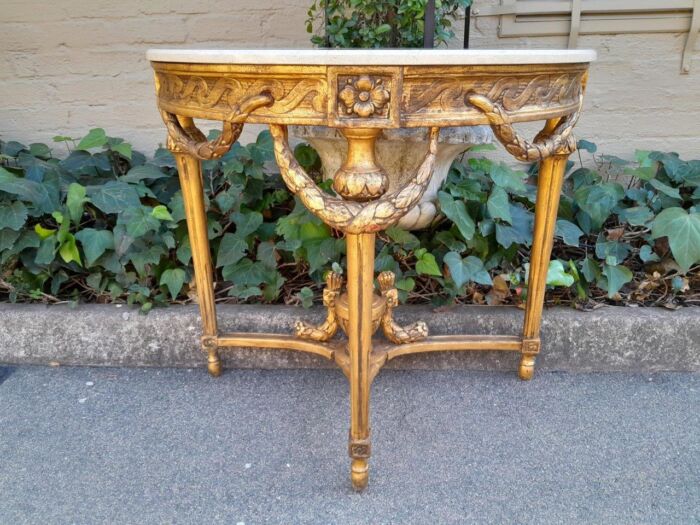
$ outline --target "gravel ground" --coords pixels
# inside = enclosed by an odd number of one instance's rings
[[[438,524],[442,523],[661,524],[700,524],[700,374],[539,374],[529,383],[518,381],[514,373],[447,371],[383,371],[372,386],[373,449],[369,489],[360,495],[349,490],[349,461],[346,454],[349,412],[346,381],[339,372],[326,370],[228,371],[220,379],[209,378],[204,370],[158,369],[0,367],[0,524],[186,523]]]

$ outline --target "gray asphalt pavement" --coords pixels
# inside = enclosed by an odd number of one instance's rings
[[[373,452],[369,490],[359,495],[349,489],[347,447],[348,416],[347,383],[340,372],[321,370],[253,371],[229,370],[220,379],[209,378],[204,370],[0,367],[0,524],[197,523],[432,524],[450,523],[537,524],[700,524],[700,374],[538,374],[531,383],[520,382],[514,373],[383,371],[373,385]]]

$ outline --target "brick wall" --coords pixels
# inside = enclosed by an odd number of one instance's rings
[[[160,1],[61,0],[53,3],[34,0],[4,0],[0,29],[0,138],[49,142],[55,134],[83,135],[92,127],[104,127],[109,134],[123,137],[148,153],[164,138],[163,126],[156,111],[150,68],[143,54],[150,47],[309,47],[308,36],[303,25],[309,0],[286,0],[274,2],[259,0],[240,0],[225,2],[207,0],[171,2]],[[584,116],[578,126],[578,135],[598,143],[605,152],[629,157],[635,148],[675,150],[687,157],[700,158],[700,50],[696,54],[691,75],[679,75],[681,51],[685,41],[685,34],[617,35],[581,36],[580,46],[598,49],[600,60],[592,68]],[[496,31],[497,18],[480,18],[472,27],[472,48],[561,47],[567,45],[564,37],[498,39]],[[257,131],[251,128],[243,139],[249,138]],[[454,47],[462,45],[459,34]]]

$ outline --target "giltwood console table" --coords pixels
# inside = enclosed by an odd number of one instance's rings
[[[370,450],[369,399],[371,381],[386,362],[401,355],[433,351],[496,350],[520,352],[519,377],[527,380],[533,376],[536,355],[540,352],[540,326],[546,278],[562,182],[567,159],[576,146],[572,131],[580,113],[589,62],[595,59],[594,51],[348,50],[248,50],[214,51],[151,50],[147,55],[153,66],[159,108],[168,131],[167,145],[176,157],[184,200],[203,327],[202,347],[208,354],[208,370],[213,377],[222,373],[218,350],[223,347],[275,348],[313,353],[335,361],[349,379],[351,408],[349,447],[352,485],[358,490],[367,486]],[[451,335],[430,337],[424,321],[401,327],[392,318],[398,303],[393,274],[383,271],[377,278],[380,293],[375,293],[375,234],[395,223],[419,201],[431,177],[440,127],[488,124],[509,153],[520,160],[540,162],[526,311],[522,335]],[[299,320],[294,334],[218,333],[200,161],[223,156],[237,139],[245,122],[268,124],[274,141],[275,157],[285,183],[318,218],[346,234],[347,262],[345,293],[341,275],[329,273],[322,299],[327,309],[327,320],[317,327]],[[338,128],[348,141],[348,156],[332,181],[337,197],[320,190],[295,159],[287,140],[287,125],[324,125]],[[429,127],[429,146],[415,175],[403,188],[387,193],[387,177],[374,155],[374,141],[383,129],[403,127]],[[223,121],[222,134],[210,142],[193,123],[194,118]],[[515,122],[546,120],[544,127],[530,143],[514,129]],[[380,326],[389,343],[373,344],[373,335]],[[347,342],[332,341],[339,327],[347,334]]]

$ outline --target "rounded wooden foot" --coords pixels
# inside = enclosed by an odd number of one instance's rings
[[[353,488],[357,491],[361,491],[367,487],[369,468],[367,459],[353,459],[351,466],[351,480]]]
[[[520,363],[518,373],[520,379],[525,380],[531,380],[534,374],[535,364],[536,357],[532,355],[522,355]]]
[[[222,367],[220,359],[218,353],[219,352],[215,350],[209,352],[208,359],[208,370],[209,374],[213,377],[219,377],[222,372]]]

